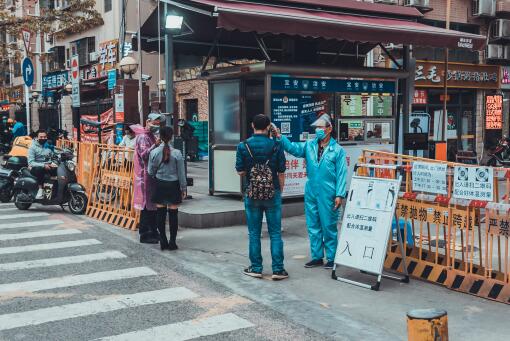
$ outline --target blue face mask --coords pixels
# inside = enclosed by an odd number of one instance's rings
[[[316,128],[315,133],[316,133],[316,137],[320,140],[323,140],[326,136],[326,134],[325,129],[321,128]]]

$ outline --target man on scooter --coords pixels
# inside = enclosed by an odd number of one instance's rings
[[[44,148],[47,141],[47,133],[43,130],[39,130],[37,133],[37,139],[33,141],[31,146],[28,151],[28,163],[31,174],[36,177],[38,182],[39,188],[35,199],[43,199],[43,186],[45,175],[48,174],[52,176],[56,176],[56,167],[51,163],[50,158],[52,151],[49,149]]]

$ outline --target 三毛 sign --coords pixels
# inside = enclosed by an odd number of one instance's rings
[[[412,184],[414,192],[423,192],[447,195],[447,164],[442,164],[423,162],[414,162],[412,168]]]
[[[493,175],[493,167],[475,167],[455,166],[454,171],[453,193],[453,197],[459,199],[492,201],[494,200]]]
[[[502,119],[503,113],[503,95],[486,95],[486,129],[502,129],[503,125]]]
[[[79,60],[78,55],[75,55],[71,57],[71,69],[70,76],[71,74],[72,93],[71,98],[72,96],[72,106],[77,107],[81,106],[80,105],[80,81]]]
[[[397,202],[400,185],[400,180],[354,176],[351,181],[350,188],[348,193],[344,216],[339,234],[339,240],[335,260],[336,264],[358,269],[374,274],[382,274],[383,267],[390,235],[392,222]]]

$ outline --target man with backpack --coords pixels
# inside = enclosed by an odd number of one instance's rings
[[[269,119],[266,115],[260,114],[253,118],[252,126],[254,130],[253,136],[238,145],[236,159],[236,169],[239,175],[245,177],[244,186],[244,198],[249,237],[249,256],[251,265],[242,272],[246,275],[257,278],[262,278],[263,262],[261,254],[261,233],[263,216],[266,215],[267,223],[271,246],[273,280],[281,280],[289,277],[285,270],[283,262],[284,258],[283,245],[281,234],[281,194],[284,185],[285,157],[283,149],[280,143],[270,137],[271,124]]]

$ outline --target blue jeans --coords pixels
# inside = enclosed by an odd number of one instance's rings
[[[278,272],[284,270],[283,260],[284,261],[283,243],[281,235],[281,191],[276,191],[274,197],[270,200],[255,200],[245,197],[245,205],[249,237],[249,256],[251,263],[252,271],[262,272],[263,268],[263,261],[261,253],[261,234],[263,215],[265,211],[270,240],[272,261],[272,272]]]

